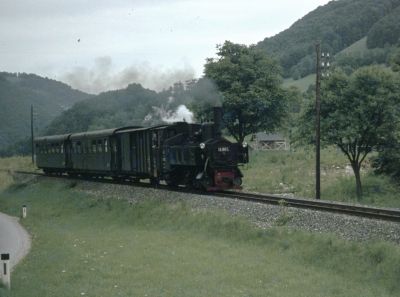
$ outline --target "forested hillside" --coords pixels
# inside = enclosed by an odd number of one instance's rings
[[[364,37],[368,36],[367,44],[369,48],[381,47],[394,45],[399,41],[400,33],[399,29],[400,19],[400,0],[341,0],[337,1],[331,1],[327,5],[319,7],[296,22],[288,29],[270,38],[266,38],[258,44],[258,47],[277,57],[282,66],[284,76],[296,79],[303,77],[313,72],[315,67],[314,60],[314,46],[317,40],[322,42],[323,50],[328,51],[332,54],[336,54]]]
[[[91,96],[87,94],[73,89],[66,84],[32,74],[14,74],[2,72],[0,76],[0,152],[12,144],[27,137],[30,133],[30,108],[32,103],[34,105],[35,115],[35,130],[40,131],[52,120],[63,111],[69,108],[75,103]]]
[[[47,130],[45,134],[58,134],[83,131],[109,128],[130,125],[142,125],[145,115],[152,111],[152,106],[157,106],[161,105],[162,101],[167,102],[167,98],[161,96],[154,91],[146,89],[137,84],[133,84],[122,90],[105,92],[95,97],[78,103],[58,117],[53,121]]]
[[[395,10],[374,24],[374,25],[369,32],[367,36],[367,44],[368,48],[382,48],[386,46],[390,46],[395,44],[399,42],[400,38],[400,5]]]
[[[51,123],[45,133],[49,135],[102,129],[125,126],[148,126],[162,123],[177,116],[177,108],[181,105],[186,105],[194,110],[201,103],[208,103],[213,106],[218,99],[218,95],[215,86],[205,79],[191,81],[184,83],[175,83],[171,88],[158,93],[152,90],[146,89],[139,84],[131,84],[127,88],[120,90],[105,92],[87,100],[82,101],[76,104],[70,109],[64,112]]]

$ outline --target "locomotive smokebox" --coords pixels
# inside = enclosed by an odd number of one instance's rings
[[[213,108],[214,118],[214,123],[215,135],[216,137],[220,137],[221,136],[222,122],[222,116],[223,114],[222,107],[215,107]]]

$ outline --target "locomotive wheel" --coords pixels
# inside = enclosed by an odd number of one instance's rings
[[[78,174],[74,172],[68,172],[68,176],[73,178],[78,177]]]
[[[169,173],[165,178],[165,181],[168,186],[176,187],[179,186],[180,182],[180,179],[178,175],[173,173]]]
[[[150,178],[150,184],[157,187],[159,184],[159,179],[157,178]]]

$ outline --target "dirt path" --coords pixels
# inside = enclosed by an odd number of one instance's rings
[[[0,214],[0,253],[10,253],[10,259],[11,267],[14,267],[29,251],[31,244],[30,237],[28,233],[19,223],[17,218],[1,213]]]

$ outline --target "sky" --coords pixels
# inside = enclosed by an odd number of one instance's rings
[[[170,86],[174,81],[201,77],[203,73],[203,66],[207,58],[215,57],[217,44],[222,44],[225,40],[248,45],[257,43],[290,27],[294,22],[319,6],[326,4],[330,0],[281,0],[277,1],[265,0],[88,0],[0,0],[0,71],[33,73],[65,82],[75,88],[92,93],[126,87],[130,83],[137,82],[149,88],[158,90]]]

